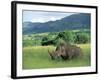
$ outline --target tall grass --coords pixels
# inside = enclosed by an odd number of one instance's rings
[[[91,64],[90,56],[91,56],[90,52],[91,54],[90,49],[90,44],[81,44],[77,45],[77,46],[81,47],[83,54],[83,58],[80,59],[80,58],[68,60],[65,60],[65,61],[61,59],[62,60],[51,60],[51,59],[48,53],[48,50],[51,51],[55,50],[55,47],[53,46],[40,46],[28,47],[24,47],[23,50],[23,59],[22,57],[23,61],[22,59],[23,63],[22,62],[23,66],[23,69],[34,69],[39,68],[37,69],[42,68],[53,68],[68,67],[75,67],[86,66],[90,66],[91,65],[90,62]]]

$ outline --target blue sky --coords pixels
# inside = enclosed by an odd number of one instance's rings
[[[42,23],[50,21],[55,21],[68,16],[76,13],[70,13],[58,12],[54,12],[40,11],[25,11],[27,10],[23,11],[23,22],[41,22]]]

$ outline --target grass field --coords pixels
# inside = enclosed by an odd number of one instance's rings
[[[65,60],[58,60],[60,61],[56,60],[51,60],[49,54],[48,55],[48,50],[55,50],[55,47],[53,46],[40,46],[26,47],[23,48],[23,59],[22,57],[23,61],[22,59],[23,63],[22,62],[23,66],[23,69],[32,69],[47,68],[54,68],[69,67],[75,67],[86,66],[90,66],[91,65],[91,61],[90,56],[91,56],[90,52],[91,54],[90,50],[91,52],[90,48],[90,44],[80,44],[76,45],[78,46],[82,49],[83,53],[83,58],[80,59],[80,58],[68,60],[64,61]]]

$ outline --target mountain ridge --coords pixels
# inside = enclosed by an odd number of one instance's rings
[[[43,23],[42,23],[38,22],[40,23],[36,22],[37,23],[29,22],[24,22],[23,25],[23,34],[27,34],[38,33],[53,32],[57,32],[66,30],[70,30],[83,29],[90,29],[90,25],[91,27],[90,22],[91,17],[89,13],[79,13],[77,14],[73,14],[69,16],[63,18],[59,20],[54,21],[50,21]]]

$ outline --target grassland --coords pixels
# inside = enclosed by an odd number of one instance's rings
[[[49,51],[55,50],[55,47],[53,46],[35,46],[27,47],[23,47],[23,59],[22,57],[23,61],[22,59],[23,63],[22,62],[23,66],[23,69],[32,69],[47,68],[53,68],[68,67],[77,67],[84,66],[88,66],[92,65],[89,63],[91,63],[90,56],[91,56],[90,52],[91,54],[90,50],[91,52],[90,48],[90,44],[77,44],[77,46],[78,46],[82,49],[83,53],[83,56],[80,60],[80,58],[68,60],[64,61],[65,60],[51,60],[49,54],[48,55],[48,50],[51,50]]]

